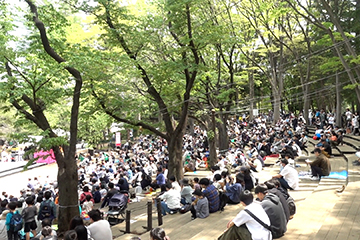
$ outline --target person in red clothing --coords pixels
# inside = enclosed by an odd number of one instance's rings
[[[92,195],[90,191],[89,193],[89,188],[88,186],[84,186],[83,188],[83,192],[80,196],[80,204],[83,204],[86,200],[86,196],[89,195],[91,196],[91,200],[94,204],[94,200]]]

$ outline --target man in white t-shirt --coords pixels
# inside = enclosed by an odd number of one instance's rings
[[[102,220],[101,217],[101,212],[98,210],[93,210],[88,213],[88,214],[92,223],[86,228],[90,231],[90,236],[95,240],[112,240],[113,238],[111,228],[109,222],[106,220]]]
[[[239,231],[246,232],[246,229],[247,228],[251,235],[252,240],[272,240],[272,235],[270,231],[262,226],[262,225],[246,212],[245,210],[249,211],[262,221],[264,223],[270,227],[270,221],[268,216],[262,206],[258,203],[253,201],[253,195],[250,191],[246,190],[242,194],[240,198],[241,204],[246,208],[239,212],[236,217],[227,224],[227,229],[223,235],[219,238],[220,240],[235,239],[236,233],[233,232]],[[244,228],[240,225],[246,224],[246,228]]]
[[[172,214],[176,212],[177,210],[181,208],[180,201],[181,201],[181,197],[180,192],[172,188],[172,187],[171,183],[167,183],[166,186],[166,192],[158,197],[161,201],[162,199],[161,204],[162,214],[165,215],[168,213]]]
[[[280,173],[272,177],[278,179],[281,185],[284,189],[296,190],[298,188],[299,182],[298,174],[297,170],[290,166],[288,160],[286,159],[281,159],[281,164],[283,167],[283,168],[280,172]]]

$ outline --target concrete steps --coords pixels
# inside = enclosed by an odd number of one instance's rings
[[[156,227],[160,227],[165,229],[167,235],[173,231],[180,228],[181,228],[182,230],[184,225],[191,221],[191,214],[192,213],[188,212],[184,214],[182,214],[178,213],[173,215],[167,215],[163,217],[163,225],[159,226],[158,226],[158,222],[157,215],[156,216],[154,212],[153,214],[153,219],[152,223],[154,229]],[[137,219],[139,220],[135,223],[131,224],[131,230],[132,234],[124,234],[114,239],[119,240],[126,240],[130,239],[135,236],[141,237],[141,239],[148,239],[149,237],[149,232],[145,232],[146,230],[142,227],[147,225],[146,224],[146,216],[145,216],[141,219]],[[119,231],[120,229],[124,230],[125,228],[125,223],[122,223],[124,227],[118,227]]]
[[[210,214],[209,218],[203,219],[196,219],[185,225],[184,228],[187,231],[181,231],[173,232],[169,234],[170,239],[182,240],[197,239],[216,239],[226,228],[226,224],[237,215],[237,213],[244,208],[239,204],[236,205],[226,205],[224,212],[218,212]]]
[[[341,239],[332,237],[340,235],[344,239],[354,233],[339,235],[334,232],[345,231],[346,226],[350,226],[358,233],[354,239],[358,239],[360,232],[355,225],[360,218],[352,214],[350,218],[351,223],[347,224],[340,223],[333,215],[337,216],[335,211],[340,211],[336,205],[339,201],[341,196],[336,190],[347,184],[347,180],[323,178],[320,182],[314,181],[307,179],[301,179],[298,190],[289,192],[294,199],[297,206],[297,212],[293,219],[288,222],[288,231],[282,239],[288,240],[297,239]],[[217,239],[226,228],[226,224],[243,208],[239,205],[226,206],[224,213],[219,212],[211,214],[208,218],[191,220],[190,213],[170,215],[164,217],[164,224],[160,227],[164,228],[170,239],[183,240],[204,240]],[[348,170],[348,180],[360,181],[360,166],[352,166],[352,162],[355,158],[356,148],[346,142],[354,144],[356,140],[345,137],[344,140],[344,145],[337,148],[333,148],[334,157],[330,158],[332,166],[332,171],[337,171]],[[295,162],[300,166],[297,171],[308,171],[309,167],[305,164],[304,159],[314,160],[314,155],[310,153],[314,148],[314,144],[319,142],[309,138],[308,151],[308,156],[300,157]],[[268,180],[279,171],[279,166],[271,165],[264,168],[264,170],[259,174],[260,182]],[[141,239],[149,239],[149,232],[140,235]],[[128,234],[130,236],[125,236],[115,239],[129,239],[134,235]],[[277,159],[270,159],[265,163],[274,163]],[[158,227],[156,218],[153,222],[153,227]],[[198,175],[205,176],[205,174],[199,171]],[[356,212],[355,206],[349,210]],[[340,224],[338,228],[334,226]],[[345,221],[345,218],[340,220]]]

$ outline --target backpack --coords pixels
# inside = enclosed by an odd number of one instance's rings
[[[290,217],[291,216],[295,215],[296,211],[296,206],[293,198],[289,196],[287,200],[286,199],[289,209],[290,213]]]
[[[21,230],[23,226],[23,220],[21,215],[17,212],[15,213],[11,216],[10,223],[10,231],[13,232],[17,232]]]
[[[47,201],[47,200],[43,202],[42,207],[41,216],[40,214],[41,219],[39,220],[42,220],[46,218],[51,218],[53,216],[53,212],[51,204],[51,201]]]
[[[101,200],[101,195],[99,191],[95,191],[93,197],[95,203],[99,203]]]

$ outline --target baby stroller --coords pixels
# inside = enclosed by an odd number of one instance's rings
[[[121,222],[125,219],[125,209],[127,208],[128,198],[128,192],[126,191],[122,191],[119,193],[117,193],[113,195],[109,201],[109,211],[107,212],[107,216],[106,218],[110,224],[111,225],[115,225]],[[119,215],[121,215],[121,218],[119,218]]]

